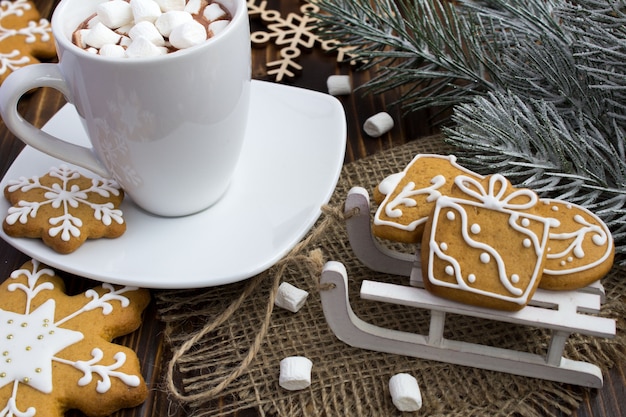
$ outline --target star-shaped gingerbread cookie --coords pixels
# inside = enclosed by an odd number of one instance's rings
[[[111,343],[114,338],[132,332],[140,326],[142,312],[150,301],[149,291],[132,287],[116,287],[106,284],[69,297],[65,292],[63,280],[51,269],[33,260],[12,273],[0,286],[0,406],[3,415],[62,417],[68,409],[79,409],[89,416],[105,416],[121,408],[136,406],[146,399],[147,390],[135,352],[126,347]]]
[[[11,72],[24,66],[39,62],[39,59],[50,59],[56,56],[56,51],[49,20],[41,18],[39,11],[31,1],[24,0],[0,1],[0,85]]]
[[[41,238],[44,243],[60,253],[68,254],[74,251],[88,239],[120,237],[125,231],[126,227],[122,211],[118,208],[124,197],[124,193],[115,181],[98,177],[89,177],[68,166],[64,165],[58,168],[52,168],[45,176],[28,178],[24,177],[9,182],[4,191],[4,195],[12,205],[9,209],[3,224],[3,229],[7,235],[14,237]]]

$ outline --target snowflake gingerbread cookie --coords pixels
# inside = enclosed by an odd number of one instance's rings
[[[12,72],[24,66],[39,62],[39,59],[49,59],[57,55],[49,21],[40,17],[39,13],[32,1],[22,0],[9,1],[3,0],[0,4],[0,84]]]
[[[63,280],[47,267],[34,260],[25,264],[0,285],[0,416],[61,416],[69,409],[79,409],[89,416],[105,416],[119,409],[139,405],[147,397],[147,390],[136,354],[129,348],[111,343],[113,339],[131,332],[140,326],[142,312],[150,300],[149,290],[132,287],[115,287],[105,284],[74,296],[65,295]]]
[[[125,231],[126,227],[122,211],[118,208],[125,195],[115,181],[97,177],[91,178],[83,175],[73,168],[64,165],[58,168],[52,168],[45,176],[28,178],[24,177],[9,182],[3,193],[11,204],[2,226],[7,235],[14,237],[41,238],[44,243],[60,253],[70,253],[77,249],[87,239],[120,237]]]

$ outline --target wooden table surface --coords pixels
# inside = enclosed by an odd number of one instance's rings
[[[394,97],[392,93],[381,96],[364,96],[357,92],[340,98],[345,109],[348,128],[348,138],[345,161],[350,162],[378,152],[437,132],[436,125],[428,113],[415,114],[402,118],[398,110],[387,105]],[[118,339],[118,343],[126,344],[136,350],[143,367],[144,376],[150,387],[150,396],[142,406],[118,412],[115,416],[183,416],[187,414],[184,410],[172,406],[161,386],[162,378],[162,367],[167,363],[168,349],[164,344],[161,332],[162,326],[157,319],[154,304],[146,312],[143,326],[134,334]],[[282,81],[283,83],[318,91],[326,92],[326,78],[332,74],[350,74],[354,86],[360,85],[370,77],[371,73],[358,71],[345,64],[337,64],[334,55],[323,52],[318,47],[301,55],[299,61],[304,69],[296,77]],[[596,416],[617,417],[623,415],[622,411],[626,406],[626,364],[622,363],[605,375],[605,386],[600,390],[581,390],[583,402],[574,415],[578,417]],[[55,114],[65,103],[63,96],[55,90],[39,89],[21,101],[20,110],[24,117],[36,126],[41,126]],[[2,178],[12,162],[23,148],[23,144],[6,129],[4,123],[0,123],[0,174]],[[397,124],[390,133],[376,139],[370,138],[361,131],[364,120],[380,111],[388,111],[394,118]],[[4,241],[0,241],[0,276],[5,278],[29,258],[13,248]],[[267,75],[266,62],[276,59],[276,49],[272,45],[253,49],[253,79],[272,80]],[[300,2],[296,0],[270,0],[267,4],[269,9],[278,10],[283,14],[299,13]],[[78,277],[68,277],[68,291],[81,291],[96,283]],[[50,18],[56,1],[34,0],[43,17]],[[254,410],[236,413],[238,417],[258,415]],[[252,31],[262,29],[262,23],[252,20]],[[69,412],[74,416],[82,416],[77,412]]]

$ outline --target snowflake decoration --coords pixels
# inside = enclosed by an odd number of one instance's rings
[[[123,193],[115,181],[98,177],[90,178],[82,175],[75,169],[63,165],[59,168],[53,168],[46,176],[29,178],[23,177],[10,181],[5,189],[5,195],[13,205],[9,209],[3,225],[5,232],[12,236],[41,237],[45,243],[63,253],[67,253],[73,251],[88,238],[109,237],[118,237],[126,230],[122,211],[117,208],[123,199]]]
[[[2,0],[0,4],[0,83],[4,80],[10,73],[26,65],[39,62],[36,58],[51,58],[56,55],[56,51],[49,21],[40,17],[39,13],[32,2],[27,0],[18,0],[12,1]]]
[[[67,296],[63,290],[63,281],[50,269],[33,260],[15,271],[0,287],[0,417],[62,416],[67,409],[79,408],[88,414],[107,414],[121,407],[135,406],[146,398],[147,389],[140,373],[136,355],[129,349],[110,343],[112,338],[133,331],[141,322],[140,315],[150,299],[148,291],[130,287],[115,288],[108,283],[75,296]],[[121,403],[117,396],[124,393]],[[62,384],[63,389],[54,389]]]
[[[258,46],[263,46],[272,41],[279,49],[280,59],[266,63],[268,69],[267,74],[275,77],[275,81],[280,82],[286,77],[293,77],[303,69],[296,59],[301,55],[302,49],[310,50],[317,44],[325,51],[336,49],[338,62],[344,61],[349,55],[350,48],[336,47],[337,42],[333,40],[323,40],[314,33],[314,27],[317,20],[309,14],[319,12],[319,7],[312,3],[306,2],[300,8],[301,14],[289,13],[286,17],[282,17],[279,11],[267,9],[267,0],[248,0],[248,11],[250,18],[260,18],[267,26],[267,31],[259,31],[251,33],[251,42]]]

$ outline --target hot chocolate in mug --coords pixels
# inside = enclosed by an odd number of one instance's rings
[[[25,143],[54,157],[88,169],[99,175],[115,179],[138,206],[151,213],[164,216],[181,216],[196,213],[216,203],[227,189],[237,164],[244,139],[248,115],[251,81],[251,60],[250,33],[246,0],[219,0],[232,16],[230,23],[215,36],[198,45],[160,56],[133,58],[103,56],[86,51],[72,43],[72,34],[84,20],[95,13],[98,4],[109,0],[62,0],[53,13],[51,23],[59,58],[59,64],[35,64],[13,72],[0,87],[0,113],[8,128]],[[51,87],[60,91],[76,108],[91,143],[91,148],[75,145],[50,135],[25,121],[17,111],[17,102],[27,91],[38,87]]]

